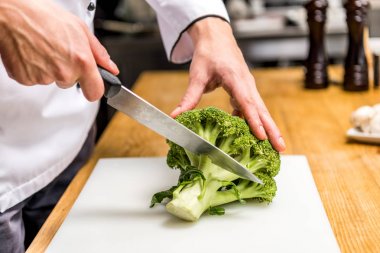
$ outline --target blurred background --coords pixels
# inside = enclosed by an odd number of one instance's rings
[[[308,30],[304,5],[309,0],[223,0],[230,17],[235,36],[249,66],[254,67],[274,67],[303,65],[308,53]],[[131,87],[137,79],[140,73],[146,70],[157,70],[188,69],[188,64],[176,65],[168,62],[159,33],[154,12],[145,1],[137,0],[98,0],[95,24],[95,30],[98,37],[108,50],[112,58],[118,65],[121,71],[120,77],[126,86]],[[327,21],[325,27],[325,45],[330,64],[343,64],[347,51],[347,33],[346,16],[342,0],[327,0],[329,5],[327,13]],[[374,37],[380,37],[380,0],[371,0],[369,18],[370,34]],[[113,113],[108,107],[102,105],[98,121],[99,135]]]

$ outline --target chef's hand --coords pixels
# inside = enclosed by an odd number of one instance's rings
[[[39,0],[35,1],[23,0],[1,0],[0,5],[0,55],[8,74],[11,78],[24,85],[47,84],[55,82],[62,88],[68,88],[79,82],[86,98],[91,101],[101,98],[104,92],[104,85],[97,68],[97,64],[117,75],[118,69],[111,60],[106,50],[91,32],[82,20],[62,8],[50,0]]]
[[[185,111],[192,109],[198,104],[203,94],[211,91],[220,86],[224,88],[229,94],[231,103],[234,109],[233,115],[244,116],[253,132],[260,139],[264,139],[268,138],[276,150],[281,151],[285,151],[285,144],[279,130],[270,115],[266,107],[257,90],[254,78],[251,74],[248,67],[245,62],[241,52],[233,36],[232,29],[228,23],[218,18],[210,17],[199,21],[190,27],[188,31],[193,41],[195,49],[192,62],[190,68],[190,76],[188,88],[178,107],[171,114],[172,118]]]

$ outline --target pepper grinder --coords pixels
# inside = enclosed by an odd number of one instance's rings
[[[344,90],[351,91],[361,91],[368,90],[369,86],[368,70],[368,66],[364,48],[364,28],[367,23],[367,17],[369,5],[368,0],[348,0],[344,5],[346,12],[346,18],[348,29],[348,35],[349,45],[347,55],[345,61],[345,72],[343,86]]]
[[[327,69],[328,61],[327,56],[325,52],[325,46],[324,39],[325,33],[324,29],[326,20],[326,11],[328,4],[326,0],[310,0],[305,6],[307,13],[307,21],[309,29],[309,51],[307,59],[305,65],[306,69],[305,78],[305,88],[314,89],[318,89],[327,88],[328,84],[328,78]]]

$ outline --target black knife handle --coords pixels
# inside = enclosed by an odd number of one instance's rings
[[[105,90],[104,95],[106,98],[110,98],[114,96],[118,93],[121,88],[121,84],[122,86],[120,79],[108,71],[103,68],[98,66],[98,69],[101,76],[104,82]]]

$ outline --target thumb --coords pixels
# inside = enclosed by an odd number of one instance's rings
[[[201,81],[198,79],[199,80],[190,81],[189,85],[181,101],[178,106],[174,109],[170,116],[174,118],[176,117],[183,112],[193,109],[199,102],[204,92],[205,88],[205,82]]]
[[[95,36],[88,30],[90,29],[85,28],[89,42],[92,53],[97,64],[98,65],[108,70],[112,73],[116,75],[119,73],[119,70],[115,63],[111,60],[109,55],[107,51],[104,47]]]

